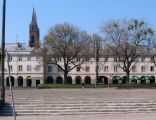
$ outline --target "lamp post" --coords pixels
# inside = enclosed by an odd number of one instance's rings
[[[2,51],[1,56],[1,73],[0,88],[0,97],[2,100],[3,105],[5,102],[5,94],[4,79],[4,68],[5,62],[4,64],[5,60],[5,22],[6,8],[6,0],[3,0],[2,16],[2,36],[1,49],[1,53]]]

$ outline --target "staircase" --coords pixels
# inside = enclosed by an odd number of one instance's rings
[[[15,102],[15,106],[16,114],[19,115],[83,115],[102,114],[121,114],[140,113],[151,113],[155,112],[156,114],[156,101],[151,102],[149,101],[140,102],[138,101],[81,101],[53,102],[48,101],[48,102],[40,100],[30,100],[26,101],[22,100],[16,100]],[[7,116],[12,115],[12,112],[11,101],[7,101],[4,107],[1,109],[0,114],[2,116]]]

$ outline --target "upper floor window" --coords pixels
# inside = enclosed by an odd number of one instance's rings
[[[36,56],[36,59],[37,61],[40,60],[40,56]]]
[[[150,66],[150,71],[153,72],[154,72],[154,66]]]
[[[118,67],[116,66],[114,66],[114,72],[118,72]]]
[[[104,72],[108,72],[108,66],[104,66]]]
[[[58,72],[62,72],[61,66],[60,68],[58,65]]]
[[[12,67],[13,66],[9,65],[9,70],[12,71]]]
[[[18,61],[22,61],[22,57],[18,57]]]
[[[132,66],[132,72],[136,72],[136,66]]]
[[[31,61],[31,57],[27,57],[27,60],[30,61]]]
[[[145,62],[145,58],[141,58],[141,62]]]
[[[146,71],[146,67],[145,66],[141,66],[141,72],[145,72]]]
[[[84,59],[87,61],[85,62],[89,62],[89,58]]]
[[[108,62],[108,57],[105,57],[104,61],[107,62]]]
[[[9,61],[12,61],[12,56],[9,55],[8,58]]]
[[[88,65],[86,68],[86,72],[90,72],[90,67]]]
[[[27,71],[31,71],[32,69],[31,70],[31,65],[27,65]]]
[[[19,65],[18,67],[18,71],[22,71],[22,67],[23,69],[22,65]]]
[[[77,67],[76,70],[78,72],[82,71],[81,70],[80,67]]]
[[[40,71],[40,65],[36,65],[36,71]]]
[[[57,61],[61,61],[61,58],[57,58]]]
[[[52,66],[48,66],[48,72],[52,72]]]
[[[78,63],[80,61],[80,57],[78,57],[77,60]]]
[[[117,57],[114,57],[114,62],[117,62]]]

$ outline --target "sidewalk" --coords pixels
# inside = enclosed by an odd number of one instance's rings
[[[148,113],[150,114],[132,114],[120,115],[122,114],[118,115],[91,115],[93,116],[89,115],[83,115],[79,116],[75,115],[71,116],[72,115],[68,116],[62,116],[64,115],[60,116],[17,116],[17,120],[156,120],[156,114]],[[13,117],[0,117],[0,120],[14,120]]]

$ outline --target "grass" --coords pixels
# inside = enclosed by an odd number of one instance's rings
[[[108,85],[98,84],[95,86],[95,84],[85,84],[84,87],[87,88],[104,88],[113,87],[121,89],[129,89],[138,88],[142,88],[151,89],[156,88],[156,84],[112,84]],[[43,89],[54,88],[82,88],[82,85],[74,84],[42,84],[38,86],[39,89]]]

